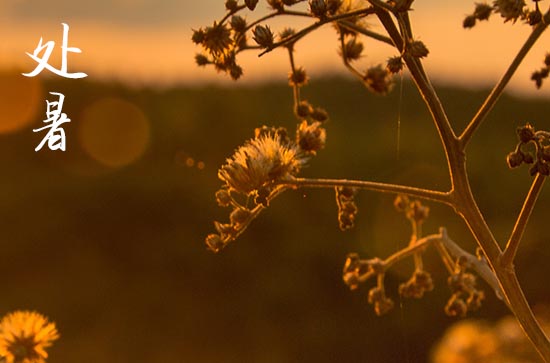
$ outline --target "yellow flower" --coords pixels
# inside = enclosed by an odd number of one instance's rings
[[[6,363],[44,363],[48,355],[44,349],[49,347],[59,336],[54,323],[49,322],[47,318],[37,312],[25,311],[15,311],[3,317],[0,323],[0,355]]]

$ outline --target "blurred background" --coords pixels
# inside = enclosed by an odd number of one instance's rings
[[[436,289],[419,301],[399,300],[396,286],[410,276],[412,265],[404,262],[387,277],[390,296],[398,303],[389,315],[377,318],[367,302],[368,285],[352,292],[342,283],[341,272],[347,253],[358,252],[363,257],[385,257],[407,244],[410,231],[407,221],[393,209],[393,197],[362,191],[358,197],[359,213],[355,230],[339,232],[334,194],[327,190],[302,190],[284,193],[255,221],[241,238],[217,255],[206,250],[204,237],[213,231],[213,220],[226,221],[229,213],[215,204],[214,193],[220,187],[216,169],[261,125],[286,126],[293,132],[292,93],[285,81],[288,71],[284,56],[274,53],[259,60],[253,54],[243,57],[244,82],[234,83],[210,69],[201,69],[192,64],[196,50],[190,41],[191,29],[210,24],[223,14],[223,1],[98,1],[87,4],[60,0],[44,2],[0,0],[0,78],[0,208],[2,295],[0,315],[18,309],[37,310],[56,322],[62,337],[50,350],[50,362],[363,362],[428,362],[432,346],[456,320],[446,317],[443,308],[449,296],[444,268],[433,251],[427,254],[426,269],[433,274]],[[400,183],[443,190],[449,186],[445,160],[432,123],[419,95],[405,75],[388,97],[376,97],[340,70],[335,45],[320,51],[318,44],[334,37],[329,28],[298,46],[298,60],[312,75],[303,97],[329,111],[327,147],[303,171],[303,176],[363,179]],[[419,2],[413,14],[419,24],[415,30],[432,51],[426,62],[453,123],[461,131],[488,93],[487,87],[504,70],[529,30],[522,25],[502,25],[498,19],[468,31],[461,30],[462,16],[474,10],[470,1],[456,1],[452,6],[430,1]],[[542,39],[516,77],[513,84],[469,146],[468,166],[476,196],[498,240],[507,239],[531,180],[526,169],[508,171],[504,157],[516,144],[515,127],[526,122],[548,130],[548,84],[536,94],[528,75],[541,66],[548,42]],[[547,228],[549,194],[545,190],[533,215],[516,265],[527,296],[533,304],[548,301],[548,289],[539,279],[547,274],[549,232]],[[36,66],[24,52],[32,52],[41,37],[61,43],[62,21],[70,25],[69,46],[82,48],[82,54],[68,53],[69,72],[88,72],[88,78],[75,80],[49,76],[46,71],[33,79],[21,76]],[[31,130],[43,126],[49,92],[61,92],[66,96],[63,110],[72,121],[63,125],[67,138],[67,151],[34,150],[44,135]],[[464,224],[446,206],[430,205],[431,211],[424,232],[433,233],[445,225],[451,237],[473,253],[476,247]],[[487,300],[473,317],[495,322],[508,313],[503,305],[485,285]],[[364,67],[384,61],[390,53],[368,48]]]

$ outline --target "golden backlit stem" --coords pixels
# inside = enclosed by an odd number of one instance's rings
[[[542,188],[546,179],[544,175],[537,173],[523,205],[514,227],[501,258],[500,263],[504,268],[512,266],[523,235],[523,234]]]
[[[277,183],[290,186],[301,187],[332,188],[337,187],[349,187],[386,193],[398,194],[402,194],[426,200],[430,200],[450,205],[451,203],[450,194],[447,192],[443,192],[407,186],[385,183],[358,180],[338,179],[320,179],[298,178],[292,178],[294,179],[282,180]]]

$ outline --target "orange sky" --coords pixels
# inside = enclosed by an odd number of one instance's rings
[[[223,13],[223,0],[215,1],[217,7],[210,16],[202,9],[196,8],[197,17],[188,16],[195,10],[190,8],[181,22],[170,20],[147,24],[127,22],[118,22],[112,19],[97,19],[71,15],[38,17],[34,15],[27,19],[19,13],[15,17],[5,10],[0,18],[0,34],[11,34],[0,39],[0,68],[11,67],[16,65],[28,72],[36,65],[24,52],[31,52],[36,46],[40,37],[60,43],[62,31],[61,21],[70,24],[69,46],[81,47],[83,54],[69,54],[69,71],[84,71],[93,79],[115,79],[147,84],[154,83],[161,84],[211,82],[231,83],[226,76],[217,73],[211,68],[203,69],[195,66],[193,58],[198,49],[190,40],[191,29],[209,23]],[[425,62],[427,68],[434,79],[466,86],[488,85],[500,77],[530,31],[529,27],[521,24],[503,24],[497,15],[493,15],[490,22],[481,23],[472,30],[462,30],[461,23],[465,14],[473,10],[473,1],[457,1],[447,6],[419,0],[415,4],[412,16],[416,36],[426,44],[431,52]],[[305,67],[313,77],[325,72],[343,73],[344,69],[336,53],[337,46],[336,37],[331,28],[327,26],[298,44],[297,62]],[[259,59],[253,53],[242,55],[240,61],[245,71],[244,82],[276,78],[285,78],[288,71],[287,62],[284,52],[273,52]],[[533,94],[535,89],[529,78],[532,71],[540,67],[546,51],[550,51],[549,34],[545,34],[530,54],[512,82],[513,91]],[[385,61],[388,56],[396,54],[389,47],[373,42],[366,42],[365,56],[360,62],[360,69]],[[534,94],[550,97],[550,89],[548,85]],[[372,21],[373,29],[382,30],[376,22]],[[283,23],[275,23],[272,28],[280,29]],[[153,0],[139,0],[144,4]]]

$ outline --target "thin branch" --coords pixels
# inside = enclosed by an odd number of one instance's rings
[[[338,25],[349,30],[354,31],[363,35],[387,44],[391,46],[395,46],[391,38],[381,34],[375,32],[360,26],[352,22],[343,20],[344,21],[338,21]]]
[[[359,16],[364,16],[369,15],[374,13],[374,9],[371,7],[359,9],[358,10],[321,19],[320,20],[301,30],[293,35],[271,45],[258,55],[260,57],[270,52],[279,47],[289,43],[295,42],[311,32],[316,29],[328,23],[334,22],[339,20],[343,20],[354,17]],[[283,11],[278,13],[284,15]]]
[[[500,261],[501,265],[505,268],[512,266],[524,232],[541,190],[546,179],[547,178],[538,172],[532,184],[516,222]]]
[[[495,86],[474,117],[470,122],[459,138],[463,148],[464,149],[471,139],[473,135],[485,119],[496,103],[519,66],[529,51],[544,31],[548,26],[547,21],[541,21],[534,29],[519,51],[506,71],[500,80]],[[545,15],[545,20],[550,13],[550,12]]]
[[[298,187],[332,188],[337,187],[349,187],[386,193],[398,194],[402,194],[426,200],[429,200],[445,204],[452,205],[452,201],[449,192],[443,192],[407,186],[384,183],[358,180],[336,179],[319,179],[296,178],[278,182],[283,185]]]

